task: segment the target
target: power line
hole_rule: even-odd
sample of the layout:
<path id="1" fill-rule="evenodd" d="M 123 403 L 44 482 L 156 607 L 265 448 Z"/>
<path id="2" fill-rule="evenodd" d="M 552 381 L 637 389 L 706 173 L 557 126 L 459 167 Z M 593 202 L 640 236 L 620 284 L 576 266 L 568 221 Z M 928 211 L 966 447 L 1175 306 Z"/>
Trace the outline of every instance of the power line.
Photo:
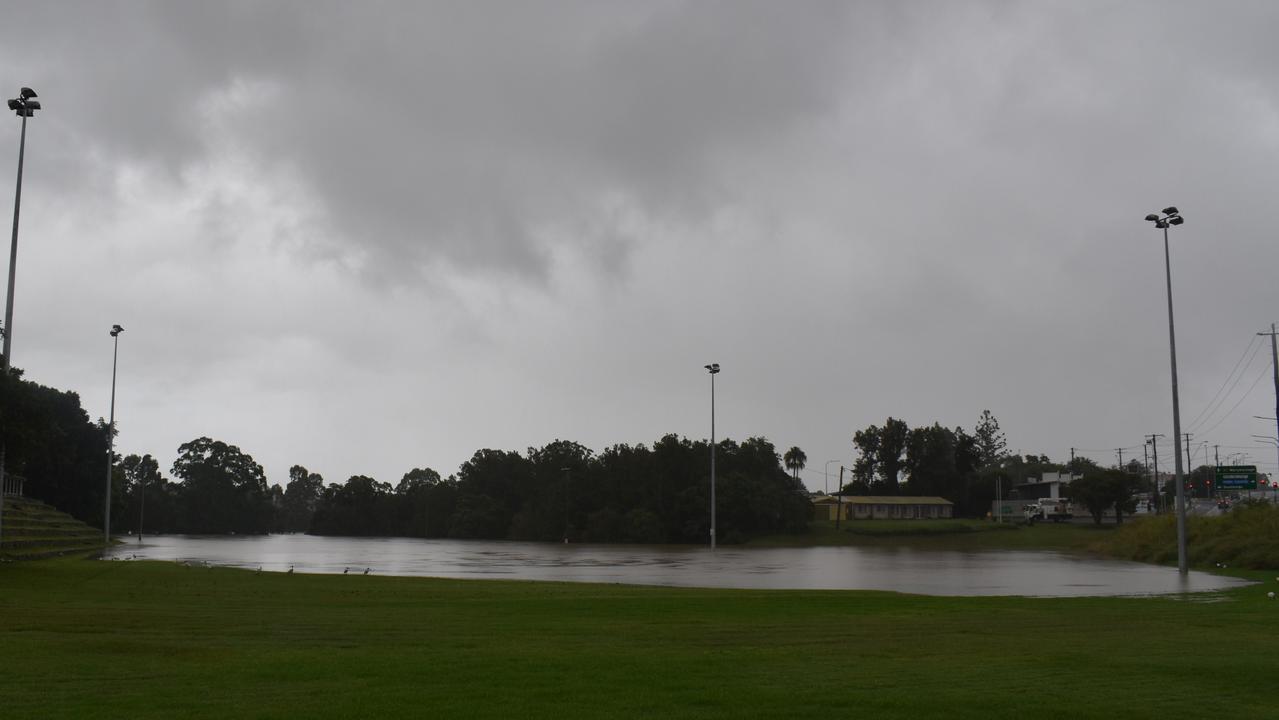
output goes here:
<path id="1" fill-rule="evenodd" d="M 1259 349 L 1253 347 L 1258 337 L 1254 335 L 1247 346 L 1222 384 L 1214 395 L 1199 413 L 1190 421 L 1189 425 L 1194 425 L 1214 403 L 1239 368 L 1245 357 L 1252 351 L 1254 356 Z"/>
<path id="2" fill-rule="evenodd" d="M 1188 427 L 1189 431 L 1193 432 L 1198 427 L 1207 423 L 1212 416 L 1224 403 L 1234 391 L 1251 366 L 1262 347 L 1265 343 L 1256 343 L 1246 362 L 1235 377 L 1232 383 L 1230 383 L 1231 376 L 1226 377 L 1230 387 L 1223 395 L 1218 391 L 1220 397 L 1214 396 L 1214 401 L 1209 403 L 1204 409 Z M 1226 383 L 1222 383 L 1224 388 Z M 1233 369 L 1231 375 L 1234 375 Z"/>
<path id="3" fill-rule="evenodd" d="M 1265 366 L 1249 388 L 1240 398 L 1230 410 L 1224 415 L 1211 427 L 1199 434 L 1203 435 L 1209 433 L 1227 419 L 1251 393 L 1256 387 L 1261 378 L 1266 375 L 1271 366 L 1271 362 L 1267 362 Z"/>

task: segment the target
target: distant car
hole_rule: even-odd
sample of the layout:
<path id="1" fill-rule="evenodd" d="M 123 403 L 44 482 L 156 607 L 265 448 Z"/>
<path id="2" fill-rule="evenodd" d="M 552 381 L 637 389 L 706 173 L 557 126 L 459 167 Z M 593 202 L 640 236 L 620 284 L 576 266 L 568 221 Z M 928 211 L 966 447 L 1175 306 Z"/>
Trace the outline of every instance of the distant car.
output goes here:
<path id="1" fill-rule="evenodd" d="M 1222 500 L 1217 503 L 1217 509 L 1225 510 L 1230 508 L 1230 503 L 1226 500 Z"/>

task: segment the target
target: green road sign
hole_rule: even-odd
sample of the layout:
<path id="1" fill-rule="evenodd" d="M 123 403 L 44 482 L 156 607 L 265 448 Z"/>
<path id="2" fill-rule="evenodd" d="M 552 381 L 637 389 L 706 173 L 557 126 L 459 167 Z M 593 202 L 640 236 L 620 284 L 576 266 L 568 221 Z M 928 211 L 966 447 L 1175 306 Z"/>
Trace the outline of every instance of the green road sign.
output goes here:
<path id="1" fill-rule="evenodd" d="M 1257 489 L 1257 466 L 1217 466 L 1216 471 L 1216 488 L 1221 490 Z"/>

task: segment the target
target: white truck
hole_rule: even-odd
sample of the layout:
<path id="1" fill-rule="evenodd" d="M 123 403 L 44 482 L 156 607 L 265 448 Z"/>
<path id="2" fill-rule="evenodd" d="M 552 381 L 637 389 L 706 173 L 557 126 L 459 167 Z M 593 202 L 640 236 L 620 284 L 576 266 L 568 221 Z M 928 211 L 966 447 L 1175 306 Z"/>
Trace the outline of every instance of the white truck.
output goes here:
<path id="1" fill-rule="evenodd" d="M 1032 524 L 1037 521 L 1051 520 L 1053 522 L 1067 521 L 1073 518 L 1069 500 L 1064 498 L 1041 498 L 1034 503 L 1025 505 L 1023 509 L 1026 521 Z"/>

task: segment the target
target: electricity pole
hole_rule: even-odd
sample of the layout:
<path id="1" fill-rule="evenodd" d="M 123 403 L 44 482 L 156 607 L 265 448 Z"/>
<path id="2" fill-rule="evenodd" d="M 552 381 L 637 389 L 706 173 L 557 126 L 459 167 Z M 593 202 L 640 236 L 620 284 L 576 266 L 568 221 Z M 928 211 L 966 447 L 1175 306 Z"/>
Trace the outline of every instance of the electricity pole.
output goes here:
<path id="1" fill-rule="evenodd" d="M 1191 433 L 1183 433 L 1185 448 L 1185 461 L 1186 475 L 1189 476 L 1193 473 L 1190 443 Z M 1194 497 L 1193 493 L 1194 489 L 1192 484 L 1191 490 L 1192 498 Z"/>
<path id="2" fill-rule="evenodd" d="M 1274 384 L 1276 396 L 1276 414 L 1277 432 L 1276 437 L 1279 437 L 1279 341 L 1276 340 L 1277 333 L 1275 323 L 1271 323 L 1271 331 L 1268 333 L 1258 333 L 1258 335 L 1269 335 L 1272 342 L 1272 366 L 1274 370 Z"/>
<path id="3" fill-rule="evenodd" d="M 837 505 L 836 529 L 838 532 L 840 525 L 840 521 L 842 514 L 842 508 L 843 486 L 844 488 L 843 478 L 845 467 L 841 464 L 840 469 Z"/>
<path id="4" fill-rule="evenodd" d="M 1151 480 L 1148 448 L 1146 447 L 1146 443 L 1143 442 L 1143 464 L 1144 474 L 1147 480 L 1149 484 Z M 1153 493 L 1151 499 L 1148 505 L 1148 511 L 1153 503 Z"/>
<path id="5" fill-rule="evenodd" d="M 1159 480 L 1157 450 L 1157 443 L 1156 438 L 1165 437 L 1161 434 L 1151 434 L 1149 437 L 1153 461 L 1153 468 L 1155 481 L 1156 507 L 1157 512 L 1161 510 L 1162 506 L 1162 493 L 1160 492 L 1158 478 Z"/>

